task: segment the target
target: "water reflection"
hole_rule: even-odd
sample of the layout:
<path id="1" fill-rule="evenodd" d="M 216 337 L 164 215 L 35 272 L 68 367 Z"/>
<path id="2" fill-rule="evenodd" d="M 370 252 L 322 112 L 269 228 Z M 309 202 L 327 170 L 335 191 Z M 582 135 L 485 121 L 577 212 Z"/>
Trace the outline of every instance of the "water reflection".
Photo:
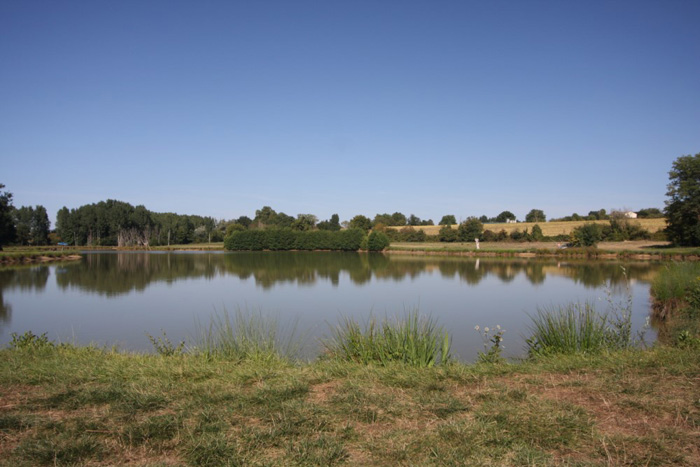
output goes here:
<path id="1" fill-rule="evenodd" d="M 88 254 L 80 265 L 67 266 L 57 277 L 57 285 L 63 289 L 74 287 L 110 296 L 145 290 L 151 282 L 171 282 L 193 278 L 210 279 L 217 276 L 233 275 L 243 280 L 253 278 L 257 286 L 267 289 L 286 283 L 301 286 L 309 286 L 325 280 L 335 286 L 339 284 L 341 275 L 346 274 L 355 285 L 368 284 L 372 279 L 401 281 L 437 271 L 444 278 L 457 278 L 474 287 L 488 277 L 495 277 L 507 284 L 522 274 L 532 285 L 544 284 L 548 275 L 565 276 L 589 288 L 598 288 L 607 284 L 614 287 L 625 284 L 627 279 L 649 282 L 658 265 L 648 262 L 631 263 L 570 261 L 562 262 L 547 260 L 523 259 L 409 257 L 352 253 L 263 252 L 226 254 L 209 253 L 195 254 L 154 254 L 140 253 Z M 26 284 L 35 279 L 45 283 L 49 269 L 44 270 L 18 273 Z"/>

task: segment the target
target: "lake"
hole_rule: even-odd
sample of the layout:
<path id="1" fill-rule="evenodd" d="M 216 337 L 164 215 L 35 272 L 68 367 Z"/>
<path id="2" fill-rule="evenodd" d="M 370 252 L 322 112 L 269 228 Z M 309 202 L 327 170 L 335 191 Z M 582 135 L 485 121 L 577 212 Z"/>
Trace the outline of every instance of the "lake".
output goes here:
<path id="1" fill-rule="evenodd" d="M 329 329 L 346 316 L 365 323 L 370 315 L 394 317 L 416 308 L 436 319 L 453 337 L 453 350 L 463 361 L 473 361 L 483 346 L 480 334 L 473 328 L 500 325 L 504 330 L 505 355 L 514 359 L 525 355 L 524 342 L 532 315 L 539 309 L 575 302 L 592 302 L 603 312 L 611 301 L 623 307 L 631 296 L 633 328 L 641 330 L 650 311 L 649 285 L 661 264 L 650 262 L 632 262 L 480 258 L 316 252 L 85 252 L 81 261 L 0 269 L 0 345 L 7 345 L 13 332 L 47 333 L 50 339 L 79 344 L 115 345 L 124 350 L 153 352 L 147 335 L 161 336 L 163 330 L 172 342 L 194 342 L 198 324 L 208 324 L 213 316 L 240 310 L 277 318 L 286 330 L 295 327 L 306 343 L 306 356 L 312 357 L 320 351 L 319 339 L 329 335 Z M 646 334 L 646 342 L 653 342 L 656 333 L 651 328 Z"/>

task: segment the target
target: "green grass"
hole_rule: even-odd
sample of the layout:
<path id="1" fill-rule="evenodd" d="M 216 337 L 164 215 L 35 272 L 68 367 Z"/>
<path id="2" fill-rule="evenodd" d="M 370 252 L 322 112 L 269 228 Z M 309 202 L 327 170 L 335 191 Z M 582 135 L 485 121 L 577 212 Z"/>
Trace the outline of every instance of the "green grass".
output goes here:
<path id="1" fill-rule="evenodd" d="M 349 318 L 345 318 L 340 325 L 333 329 L 332 338 L 323 342 L 327 352 L 332 358 L 365 363 L 387 364 L 391 362 L 400 362 L 420 367 L 428 367 L 441 363 L 447 363 L 450 359 L 450 337 L 430 316 L 421 316 L 417 310 L 411 310 L 402 317 L 398 317 L 392 320 L 386 318 L 380 323 L 372 315 L 364 326 Z"/>

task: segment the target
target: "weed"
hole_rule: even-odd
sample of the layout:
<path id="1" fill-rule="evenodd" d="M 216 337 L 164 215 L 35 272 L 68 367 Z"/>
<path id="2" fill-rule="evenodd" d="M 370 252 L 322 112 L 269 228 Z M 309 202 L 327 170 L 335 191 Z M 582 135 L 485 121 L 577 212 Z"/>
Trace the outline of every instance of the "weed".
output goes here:
<path id="1" fill-rule="evenodd" d="M 166 357 L 182 354 L 186 342 L 182 341 L 175 347 L 168 338 L 164 330 L 161 329 L 162 337 L 155 338 L 147 333 L 146 335 L 154 348 L 157 354 Z"/>
<path id="2" fill-rule="evenodd" d="M 478 359 L 479 363 L 503 363 L 505 360 L 501 354 L 504 347 L 502 344 L 504 331 L 499 324 L 494 328 L 484 327 L 483 332 L 478 324 L 475 328 L 482 338 L 485 351 L 483 352 L 479 352 Z"/>
<path id="3" fill-rule="evenodd" d="M 19 336 L 16 332 L 11 333 L 11 340 L 8 346 L 12 349 L 42 349 L 55 347 L 54 343 L 48 339 L 46 332 L 38 336 L 31 331 L 27 331 L 23 334 Z"/>

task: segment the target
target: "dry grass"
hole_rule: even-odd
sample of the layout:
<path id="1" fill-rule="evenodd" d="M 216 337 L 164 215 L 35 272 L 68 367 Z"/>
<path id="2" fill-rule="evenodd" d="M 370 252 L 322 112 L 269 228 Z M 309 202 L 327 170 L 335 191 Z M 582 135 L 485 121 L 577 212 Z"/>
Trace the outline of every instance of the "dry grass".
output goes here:
<path id="1" fill-rule="evenodd" d="M 567 221 L 563 222 L 528 223 L 524 222 L 512 224 L 501 223 L 497 224 L 484 224 L 484 229 L 496 232 L 504 230 L 509 234 L 516 230 L 522 231 L 526 228 L 529 233 L 534 225 L 539 224 L 544 236 L 569 235 L 575 228 L 591 222 L 597 223 L 603 225 L 607 225 L 610 221 Z M 630 220 L 631 223 L 637 224 L 652 233 L 665 229 L 667 223 L 663 217 L 656 219 L 638 219 Z M 442 226 L 419 226 L 413 228 L 423 230 L 428 235 L 437 235 Z M 456 228 L 457 224 L 451 227 Z"/>

